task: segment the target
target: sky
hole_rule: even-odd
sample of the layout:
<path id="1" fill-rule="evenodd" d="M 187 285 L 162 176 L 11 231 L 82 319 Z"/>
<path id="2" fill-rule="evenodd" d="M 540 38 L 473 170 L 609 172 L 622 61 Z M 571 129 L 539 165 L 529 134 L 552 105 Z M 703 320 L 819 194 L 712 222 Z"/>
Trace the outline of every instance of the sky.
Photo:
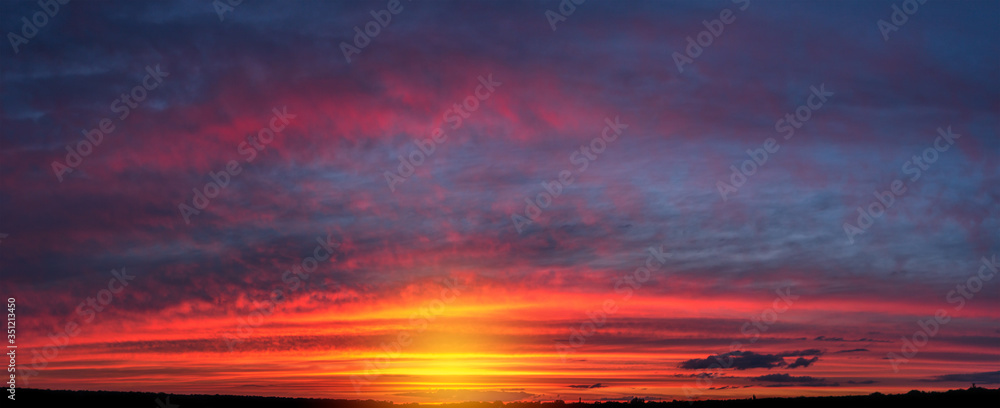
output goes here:
<path id="1" fill-rule="evenodd" d="M 1000 6 L 996 2 L 788 1 L 403 1 L 302 2 L 204 0 L 167 2 L 2 1 L 0 9 L 0 167 L 0 266 L 3 297 L 14 299 L 19 387 L 376 399 L 409 402 L 648 399 L 653 400 L 885 393 L 1000 385 L 1000 260 Z"/>

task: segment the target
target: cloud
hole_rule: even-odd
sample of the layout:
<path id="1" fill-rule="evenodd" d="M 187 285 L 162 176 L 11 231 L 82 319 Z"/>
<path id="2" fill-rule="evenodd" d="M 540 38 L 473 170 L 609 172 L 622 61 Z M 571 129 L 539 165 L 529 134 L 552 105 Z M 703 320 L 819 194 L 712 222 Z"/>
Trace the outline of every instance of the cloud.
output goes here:
<path id="1" fill-rule="evenodd" d="M 716 377 L 720 375 L 719 373 L 703 372 L 698 373 L 690 374 L 674 374 L 673 377 L 682 378 L 712 378 Z"/>
<path id="2" fill-rule="evenodd" d="M 786 382 L 801 383 L 824 382 L 825 378 L 820 378 L 809 376 L 792 376 L 786 373 L 777 373 L 775 374 L 769 374 L 756 377 L 750 377 L 749 379 L 753 381 L 770 382 Z"/>
<path id="3" fill-rule="evenodd" d="M 870 384 L 878 383 L 878 381 L 873 380 L 869 380 L 855 381 L 851 380 L 846 382 L 849 384 L 867 385 Z"/>
<path id="4" fill-rule="evenodd" d="M 815 349 L 784 352 L 774 354 L 760 354 L 750 351 L 737 351 L 715 355 L 711 355 L 704 359 L 690 359 L 679 364 L 678 368 L 691 369 L 732 368 L 738 370 L 743 370 L 755 368 L 771 368 L 788 366 L 788 368 L 807 367 L 817 361 L 823 351 Z M 800 357 L 790 364 L 786 363 L 783 357 L 795 357 L 797 356 L 816 356 L 811 359 Z"/>
<path id="5" fill-rule="evenodd" d="M 991 372 L 968 373 L 964 374 L 953 374 L 941 375 L 928 379 L 920 380 L 927 382 L 961 382 L 987 384 L 996 384 L 1000 383 L 1000 371 L 993 371 Z"/>
<path id="6" fill-rule="evenodd" d="M 816 356 L 824 354 L 821 350 L 815 349 L 806 349 L 808 350 L 794 351 L 784 352 L 776 354 L 780 357 L 790 357 L 807 356 L 811 356 L 815 355 Z"/>
<path id="7" fill-rule="evenodd" d="M 795 361 L 787 366 L 790 369 L 801 367 L 807 367 L 816 362 L 820 358 L 817 356 L 810 359 L 806 359 L 802 357 L 797 358 Z"/>
<path id="8" fill-rule="evenodd" d="M 865 352 L 869 351 L 868 349 L 864 348 L 855 348 L 857 349 L 842 350 L 834 352 L 834 354 L 843 353 L 861 352 Z"/>
<path id="9" fill-rule="evenodd" d="M 887 343 L 891 342 L 887 340 L 881 340 L 868 338 L 854 339 L 845 339 L 841 337 L 832 337 L 818 336 L 813 340 L 820 341 L 843 342 L 876 342 Z"/>
<path id="10" fill-rule="evenodd" d="M 441 390 L 399 393 L 394 395 L 402 396 L 422 398 L 434 401 L 493 401 L 497 400 L 506 401 L 511 401 L 529 399 L 537 395 L 524 392 L 511 392 L 488 390 L 448 389 L 439 389 Z"/>
<path id="11" fill-rule="evenodd" d="M 690 359 L 679 364 L 678 368 L 690 369 L 731 368 L 742 370 L 754 368 L 771 368 L 783 366 L 785 363 L 783 359 L 777 355 L 767 354 L 763 355 L 748 351 L 737 351 L 733 352 L 709 356 L 704 359 Z"/>
<path id="12" fill-rule="evenodd" d="M 582 388 L 586 389 L 597 388 L 606 388 L 607 386 L 600 383 L 595 383 L 597 384 L 589 385 L 571 385 L 568 387 L 575 388 Z"/>
<path id="13" fill-rule="evenodd" d="M 775 383 L 764 386 L 767 387 L 788 387 L 793 386 L 828 387 L 837 387 L 840 383 L 829 383 L 823 378 L 808 376 L 792 376 L 786 373 L 779 373 L 775 374 L 771 374 L 748 378 L 752 381 Z"/>

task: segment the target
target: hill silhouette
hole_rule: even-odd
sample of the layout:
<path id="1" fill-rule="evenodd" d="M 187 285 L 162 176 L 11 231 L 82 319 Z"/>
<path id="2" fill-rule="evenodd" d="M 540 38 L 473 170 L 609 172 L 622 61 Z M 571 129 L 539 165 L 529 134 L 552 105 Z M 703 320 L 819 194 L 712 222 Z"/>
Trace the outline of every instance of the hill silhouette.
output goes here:
<path id="1" fill-rule="evenodd" d="M 939 392 L 925 392 L 914 390 L 904 394 L 885 395 L 880 393 L 857 396 L 771 398 L 689 401 L 645 401 L 636 397 L 628 402 L 567 403 L 559 400 L 551 402 L 469 402 L 440 404 L 436 406 L 448 408 L 626 408 L 693 407 L 697 408 L 716 407 L 849 407 L 853 408 L 897 406 L 916 407 L 951 407 L 955 408 L 994 407 L 1000 406 L 1000 390 L 977 387 Z M 417 403 L 397 404 L 390 401 L 295 398 L 224 395 L 179 395 L 159 393 L 98 391 L 75 391 L 32 389 L 19 389 L 16 395 L 17 402 L 26 406 L 53 407 L 78 406 L 98 406 L 104 408 L 215 408 L 233 407 L 250 408 L 382 408 L 419 407 Z"/>

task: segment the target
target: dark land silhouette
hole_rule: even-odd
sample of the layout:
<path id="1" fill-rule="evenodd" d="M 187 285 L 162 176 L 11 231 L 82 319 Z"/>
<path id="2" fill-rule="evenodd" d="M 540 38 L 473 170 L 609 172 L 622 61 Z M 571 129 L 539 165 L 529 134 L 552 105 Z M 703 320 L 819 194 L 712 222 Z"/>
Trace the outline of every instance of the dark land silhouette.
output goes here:
<path id="1" fill-rule="evenodd" d="M 443 408 L 626 408 L 693 407 L 699 408 L 712 407 L 847 407 L 851 408 L 870 407 L 941 407 L 960 408 L 981 407 L 1000 408 L 1000 389 L 975 388 L 938 392 L 925 392 L 914 390 L 904 394 L 875 394 L 857 396 L 770 398 L 687 401 L 683 400 L 663 401 L 647 401 L 637 398 L 627 401 L 617 401 L 586 403 L 556 401 L 548 402 L 467 402 L 436 405 Z M 384 408 L 419 407 L 418 403 L 396 404 L 389 401 L 299 398 L 222 395 L 179 395 L 159 393 L 97 391 L 74 391 L 31 389 L 18 389 L 15 403 L 7 406 L 56 407 L 151 408 L 222 408 L 230 407 L 251 408 L 279 407 L 284 408 Z"/>

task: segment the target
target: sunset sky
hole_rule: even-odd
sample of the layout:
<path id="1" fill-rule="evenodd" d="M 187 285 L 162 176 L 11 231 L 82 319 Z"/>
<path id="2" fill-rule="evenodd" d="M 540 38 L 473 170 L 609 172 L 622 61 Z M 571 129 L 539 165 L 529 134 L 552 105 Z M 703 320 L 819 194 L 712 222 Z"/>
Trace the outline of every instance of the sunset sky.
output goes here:
<path id="1" fill-rule="evenodd" d="M 300 1 L 199 1 L 0 2 L 0 64 L 0 297 L 16 299 L 18 386 L 36 388 L 379 399 L 400 402 L 670 399 L 859 394 L 1000 385 L 1000 195 L 1000 3 L 993 1 L 633 1 Z"/>

